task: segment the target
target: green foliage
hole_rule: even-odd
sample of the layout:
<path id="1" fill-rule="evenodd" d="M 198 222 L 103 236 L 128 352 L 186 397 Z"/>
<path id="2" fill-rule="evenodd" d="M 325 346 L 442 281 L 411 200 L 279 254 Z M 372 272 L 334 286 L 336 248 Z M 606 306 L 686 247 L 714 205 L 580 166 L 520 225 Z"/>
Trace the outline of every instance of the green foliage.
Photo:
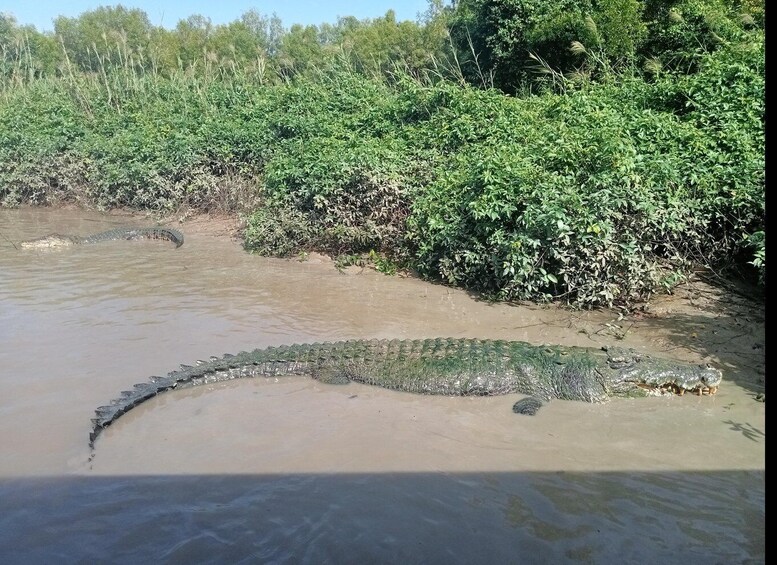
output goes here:
<path id="1" fill-rule="evenodd" d="M 589 47 L 600 47 L 609 59 L 615 63 L 624 64 L 633 60 L 637 50 L 642 44 L 647 34 L 647 25 L 642 19 L 644 3 L 636 0 L 599 0 L 592 12 L 591 17 L 596 26 L 595 34 L 589 29 L 589 35 L 593 35 L 597 44 Z"/>
<path id="2" fill-rule="evenodd" d="M 315 237 L 314 228 L 310 220 L 301 212 L 289 206 L 262 206 L 249 217 L 244 234 L 244 244 L 245 248 L 261 255 L 287 257 L 299 254 L 310 247 Z"/>
<path id="3" fill-rule="evenodd" d="M 753 260 L 748 262 L 758 270 L 759 276 L 759 281 L 762 285 L 766 285 L 766 273 L 765 269 L 766 265 L 765 250 L 765 241 L 766 239 L 764 231 L 758 231 L 752 234 L 746 234 L 744 238 L 745 242 L 750 244 L 754 251 L 753 256 L 754 254 Z"/>
<path id="4" fill-rule="evenodd" d="M 316 26 L 302 26 L 297 24 L 292 26 L 288 33 L 283 36 L 279 49 L 278 66 L 280 75 L 287 80 L 311 71 L 324 64 L 325 58 L 324 47 L 318 42 L 318 30 Z"/>
<path id="5" fill-rule="evenodd" d="M 110 66 L 125 65 L 131 51 L 136 56 L 148 52 L 152 27 L 146 13 L 138 9 L 129 9 L 118 5 L 97 8 L 83 14 L 77 18 L 57 17 L 54 22 L 55 32 L 65 51 L 70 62 L 82 70 L 97 72 Z M 139 57 L 134 63 L 143 66 L 144 61 Z"/>
<path id="6" fill-rule="evenodd" d="M 501 104 L 501 117 L 491 123 L 501 124 L 486 138 L 469 147 L 415 202 L 410 224 L 410 239 L 416 244 L 422 273 L 439 272 L 448 282 L 484 290 L 505 299 L 537 299 L 565 295 L 569 301 L 580 303 L 626 302 L 647 292 L 655 282 L 653 261 L 642 252 L 639 214 L 649 215 L 655 206 L 649 193 L 636 190 L 638 174 L 631 170 L 635 151 L 622 129 L 626 120 L 615 110 L 604 107 L 599 100 L 579 96 L 575 98 L 549 98 Z"/>
<path id="7" fill-rule="evenodd" d="M 438 43 L 442 38 L 426 33 L 426 28 L 409 21 L 397 22 L 395 14 L 391 9 L 384 17 L 373 20 L 370 25 L 353 26 L 342 33 L 342 42 L 346 55 L 351 62 L 354 68 L 368 76 L 382 77 L 399 69 L 419 77 L 425 69 L 429 68 Z"/>
<path id="8" fill-rule="evenodd" d="M 337 254 L 347 249 L 363 252 L 373 248 L 381 250 L 396 246 L 400 240 L 408 210 L 405 181 L 402 177 L 407 168 L 401 159 L 406 153 L 401 141 L 392 136 L 382 107 L 390 93 L 378 84 L 350 75 L 341 75 L 322 85 L 303 85 L 291 92 L 275 121 L 283 152 L 268 162 L 265 172 L 265 181 L 270 205 L 290 206 L 304 213 L 319 226 L 316 247 Z"/>
<path id="9" fill-rule="evenodd" d="M 644 17 L 648 30 L 648 34 L 640 49 L 644 56 L 659 60 L 664 68 L 675 70 L 688 74 L 696 72 L 702 57 L 731 42 L 741 40 L 744 28 L 748 26 L 743 19 L 743 7 L 736 5 L 740 2 L 729 0 L 652 0 L 645 3 Z"/>
<path id="10" fill-rule="evenodd" d="M 31 26 L 20 27 L 12 16 L 0 13 L 0 88 L 6 85 L 20 85 L 45 75 L 54 73 L 58 63 L 58 46 L 54 38 L 38 32 Z"/>
<path id="11" fill-rule="evenodd" d="M 377 271 L 389 276 L 393 276 L 396 275 L 400 268 L 399 263 L 384 255 L 379 253 L 374 250 L 369 251 L 368 258 L 372 263 Z"/>
<path id="12" fill-rule="evenodd" d="M 395 276 L 400 267 L 397 262 L 374 250 L 370 250 L 369 254 L 357 253 L 347 253 L 338 255 L 335 259 L 335 266 L 338 270 L 343 271 L 348 267 L 355 266 L 363 268 L 372 265 L 376 271 L 380 272 L 388 276 Z"/>
<path id="13" fill-rule="evenodd" d="M 554 69 L 569 70 L 579 63 L 579 57 L 568 49 L 572 41 L 588 39 L 588 34 L 585 24 L 585 15 L 592 10 L 590 0 L 462 0 L 451 24 L 451 38 L 466 64 L 465 72 L 470 81 L 477 84 L 477 78 L 474 73 L 482 74 L 485 68 L 493 78 L 493 86 L 513 94 L 537 77 L 536 64 L 530 57 L 530 53 L 537 54 Z M 475 67 L 475 56 L 480 58 Z"/>
<path id="14" fill-rule="evenodd" d="M 221 117 L 233 109 L 212 104 L 223 94 L 220 84 L 203 91 L 197 82 L 182 83 L 158 82 L 146 78 L 135 81 L 130 89 L 121 81 L 103 83 L 93 78 L 81 78 L 74 81 L 40 81 L 8 94 L 5 103 L 0 106 L 0 198 L 7 206 L 23 202 L 46 203 L 63 199 L 74 199 L 102 206 L 129 206 L 159 210 L 171 210 L 184 204 L 233 210 L 253 203 L 251 172 L 249 165 L 240 163 L 228 152 L 217 152 L 226 144 L 218 138 L 224 131 L 207 125 L 229 123 Z"/>
<path id="15" fill-rule="evenodd" d="M 633 0 L 593 0 L 561 2 L 546 0 L 461 0 L 451 20 L 451 33 L 454 49 L 462 65 L 463 74 L 470 83 L 497 87 L 510 94 L 530 89 L 535 91 L 548 83 L 555 86 L 554 79 L 561 75 L 572 76 L 584 71 L 590 74 L 591 66 L 603 66 L 607 73 L 598 72 L 597 80 L 611 78 L 610 70 L 646 68 L 649 73 L 671 70 L 687 74 L 697 73 L 704 56 L 732 43 L 746 40 L 746 31 L 763 28 L 763 2 L 759 0 L 651 0 L 644 2 Z"/>
<path id="16" fill-rule="evenodd" d="M 734 8 L 718 0 L 643 3 L 621 0 L 568 4 L 528 0 L 468 0 L 454 12 L 437 2 L 430 6 L 425 32 L 388 16 L 367 22 L 344 17 L 335 25 L 278 31 L 278 22 L 255 13 L 227 26 L 212 26 L 206 18 L 189 18 L 173 32 L 147 31 L 148 53 L 128 42 L 77 64 L 96 64 L 92 73 L 65 64 L 59 78 L 25 65 L 34 45 L 9 18 L 0 20 L 0 37 L 5 53 L 0 99 L 0 201 L 7 206 L 71 201 L 106 207 L 121 206 L 170 211 L 186 206 L 246 213 L 245 247 L 263 254 L 290 256 L 317 249 L 339 257 L 338 264 L 371 264 L 389 274 L 401 267 L 503 299 L 562 300 L 580 306 L 634 304 L 681 281 L 695 264 L 765 280 L 765 50 L 754 0 Z M 552 71 L 557 90 L 517 97 L 460 83 L 466 64 L 496 62 L 500 79 L 522 90 L 508 55 L 529 46 L 558 49 L 560 65 L 569 30 L 587 34 L 574 80 Z M 477 23 L 469 37 L 491 49 L 490 59 L 472 57 L 449 82 L 442 67 L 423 69 L 427 49 L 435 49 L 447 18 Z M 92 35 L 96 15 L 144 23 L 133 11 L 104 11 L 76 22 Z M 643 75 L 631 63 L 647 54 L 661 59 L 654 72 Z M 715 32 L 722 40 L 688 51 L 693 36 Z M 694 25 L 675 29 L 670 10 L 681 10 Z M 730 15 L 746 8 L 757 15 L 745 20 Z M 502 36 L 492 27 L 502 20 L 510 34 Z M 501 19 L 508 8 L 525 19 Z M 413 48 L 402 50 L 400 38 L 406 35 Z M 657 22 L 672 21 L 660 34 Z M 492 19 L 477 21 L 478 9 Z"/>
<path id="17" fill-rule="evenodd" d="M 684 91 L 690 111 L 686 118 L 708 135 L 710 145 L 700 164 L 710 176 L 706 194 L 707 213 L 718 220 L 720 232 L 715 236 L 725 242 L 724 249 L 738 257 L 750 255 L 752 250 L 739 239 L 744 234 L 753 234 L 762 230 L 765 223 L 765 58 L 763 34 L 757 34 L 747 44 L 736 44 L 702 60 L 698 73 L 679 82 Z M 765 259 L 763 255 L 756 265 L 761 279 L 765 279 Z M 756 245 L 756 252 L 764 247 Z"/>

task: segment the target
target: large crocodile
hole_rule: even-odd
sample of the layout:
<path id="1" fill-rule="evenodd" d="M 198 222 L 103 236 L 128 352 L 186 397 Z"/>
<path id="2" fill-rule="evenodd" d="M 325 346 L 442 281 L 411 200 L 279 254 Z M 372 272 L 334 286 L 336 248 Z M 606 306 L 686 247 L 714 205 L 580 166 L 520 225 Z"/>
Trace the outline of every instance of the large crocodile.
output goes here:
<path id="1" fill-rule="evenodd" d="M 176 244 L 176 248 L 182 246 L 184 239 L 182 233 L 175 229 L 160 227 L 121 227 L 86 236 L 51 234 L 41 238 L 21 242 L 20 247 L 38 249 L 59 247 L 80 244 L 97 243 L 112 240 L 159 239 L 168 240 Z"/>
<path id="2" fill-rule="evenodd" d="M 613 396 L 644 396 L 652 394 L 685 393 L 714 394 L 722 379 L 721 371 L 708 365 L 697 365 L 648 356 L 629 349 L 615 348 L 600 349 L 556 346 L 535 346 L 524 342 L 468 339 L 439 338 L 420 340 L 361 340 L 271 347 L 198 362 L 197 366 L 183 366 L 164 377 L 151 377 L 149 382 L 138 384 L 108 405 L 97 408 L 90 437 L 91 447 L 103 430 L 132 408 L 164 391 L 247 377 L 275 377 L 292 374 L 309 376 L 321 382 L 339 384 L 352 381 L 415 393 L 458 396 L 521 393 L 529 396 L 515 403 L 513 411 L 523 414 L 534 414 L 544 402 L 554 398 L 599 402 Z"/>

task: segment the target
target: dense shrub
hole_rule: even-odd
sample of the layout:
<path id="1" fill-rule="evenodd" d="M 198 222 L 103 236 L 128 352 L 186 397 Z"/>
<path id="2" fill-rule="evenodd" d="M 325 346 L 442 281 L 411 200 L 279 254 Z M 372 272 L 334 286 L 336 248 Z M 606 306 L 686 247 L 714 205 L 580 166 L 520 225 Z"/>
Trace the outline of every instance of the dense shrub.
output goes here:
<path id="1" fill-rule="evenodd" d="M 197 81 L 181 82 L 156 81 L 148 77 L 138 80 L 131 89 L 114 84 L 104 85 L 86 76 L 73 81 L 41 80 L 7 94 L 0 107 L 0 201 L 9 206 L 23 202 L 38 203 L 75 199 L 103 207 L 126 206 L 156 210 L 171 210 L 183 204 L 192 204 L 201 208 L 220 207 L 234 210 L 240 208 L 240 199 L 250 206 L 254 172 L 229 150 L 223 150 L 226 145 L 233 145 L 233 139 L 220 140 L 226 133 L 223 124 L 235 108 L 217 104 L 220 87 L 216 82 L 209 85 L 213 92 L 203 91 Z M 234 187 L 224 186 L 227 178 Z M 230 135 L 240 135 L 236 128 Z"/>
<path id="2" fill-rule="evenodd" d="M 725 151 L 716 132 L 700 128 L 695 111 L 684 119 L 637 103 L 646 94 L 624 97 L 625 92 L 652 88 L 639 80 L 627 87 L 599 87 L 566 95 L 517 100 L 499 98 L 499 117 L 489 116 L 488 137 L 478 139 L 480 119 L 472 119 L 484 107 L 478 103 L 468 114 L 459 107 L 452 123 L 453 138 L 473 140 L 415 200 L 408 230 L 422 272 L 443 276 L 448 282 L 489 291 L 503 298 L 563 297 L 581 304 L 628 302 L 641 299 L 675 280 L 689 262 L 722 265 L 742 249 L 744 235 L 763 223 L 763 141 L 758 129 L 738 128 L 747 143 Z M 461 126 L 467 123 L 473 124 L 470 134 L 462 134 Z"/>

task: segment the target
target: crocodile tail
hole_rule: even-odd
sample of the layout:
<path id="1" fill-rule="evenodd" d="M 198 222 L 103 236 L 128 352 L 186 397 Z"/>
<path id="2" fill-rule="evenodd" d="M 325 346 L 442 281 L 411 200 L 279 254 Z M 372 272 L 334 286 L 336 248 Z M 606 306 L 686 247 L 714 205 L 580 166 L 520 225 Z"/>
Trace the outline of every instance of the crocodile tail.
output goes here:
<path id="1" fill-rule="evenodd" d="M 236 379 L 261 376 L 272 377 L 293 374 L 309 374 L 312 369 L 305 360 L 311 346 L 297 345 L 298 346 L 272 347 L 232 355 L 226 354 L 221 357 L 213 357 L 207 361 L 199 361 L 196 366 L 181 365 L 179 370 L 173 371 L 162 377 L 154 376 L 146 382 L 137 384 L 130 390 L 124 391 L 107 405 L 98 407 L 92 420 L 93 425 L 89 439 L 90 446 L 94 449 L 94 443 L 103 430 L 128 411 L 159 394 L 172 389 L 186 388 Z"/>
<path id="2" fill-rule="evenodd" d="M 174 243 L 177 249 L 184 244 L 184 236 L 180 231 L 170 228 L 153 228 L 147 234 L 140 234 L 155 239 L 165 239 Z"/>

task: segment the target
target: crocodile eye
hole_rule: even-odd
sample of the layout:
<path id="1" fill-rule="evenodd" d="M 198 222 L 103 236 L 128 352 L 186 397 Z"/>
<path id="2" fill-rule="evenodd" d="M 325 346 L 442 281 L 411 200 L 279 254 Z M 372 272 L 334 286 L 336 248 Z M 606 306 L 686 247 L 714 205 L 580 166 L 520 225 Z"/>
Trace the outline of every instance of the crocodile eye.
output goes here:
<path id="1" fill-rule="evenodd" d="M 706 383 L 707 381 L 706 376 L 702 376 L 700 380 L 701 380 L 702 383 Z"/>

